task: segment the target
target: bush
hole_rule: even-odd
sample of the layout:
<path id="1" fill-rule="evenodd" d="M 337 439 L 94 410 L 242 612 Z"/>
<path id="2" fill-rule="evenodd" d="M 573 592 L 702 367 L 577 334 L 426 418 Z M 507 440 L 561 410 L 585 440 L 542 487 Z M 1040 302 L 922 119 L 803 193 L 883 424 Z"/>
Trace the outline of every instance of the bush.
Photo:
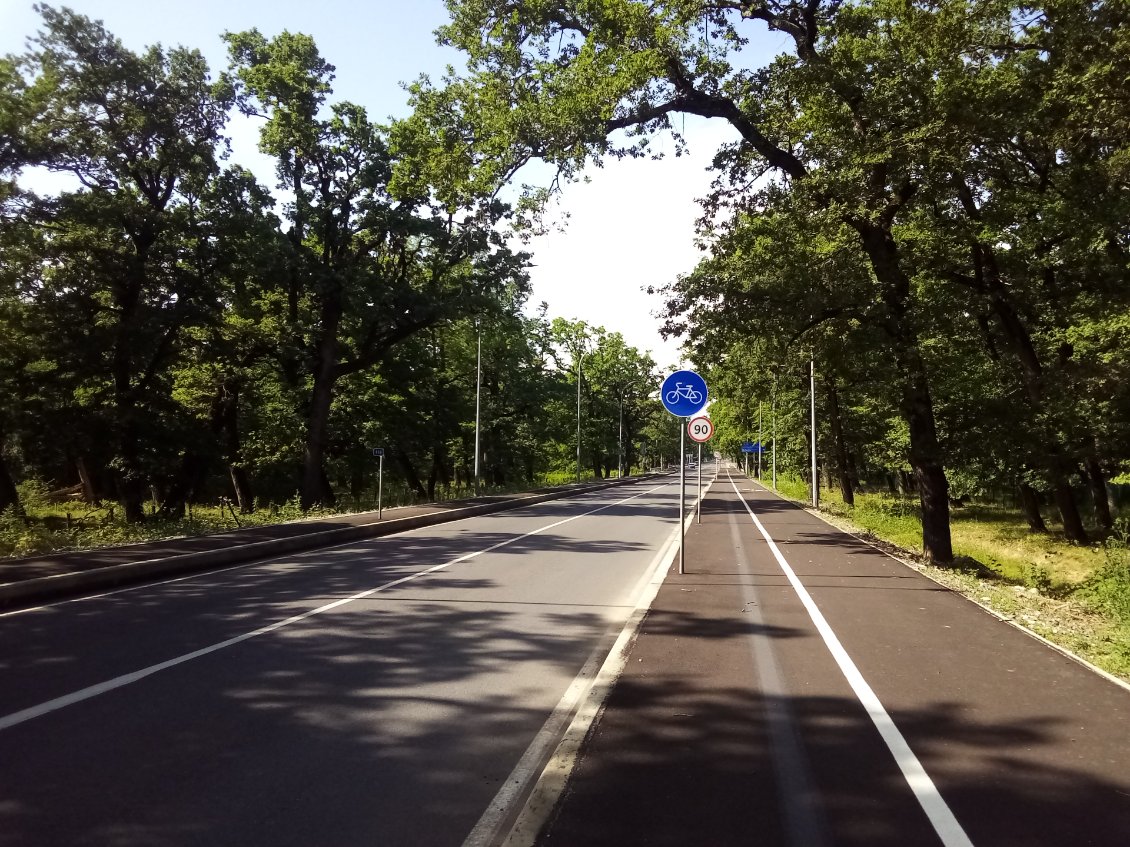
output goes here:
<path id="1" fill-rule="evenodd" d="M 28 524 L 22 516 L 13 507 L 0 513 L 0 556 L 22 557 L 55 550 L 55 540 L 54 533 L 44 525 L 36 523 Z"/>
<path id="2" fill-rule="evenodd" d="M 1080 586 L 1078 593 L 1086 602 L 1126 625 L 1130 625 L 1130 522 L 1122 519 L 1104 545 L 1106 563 Z"/>

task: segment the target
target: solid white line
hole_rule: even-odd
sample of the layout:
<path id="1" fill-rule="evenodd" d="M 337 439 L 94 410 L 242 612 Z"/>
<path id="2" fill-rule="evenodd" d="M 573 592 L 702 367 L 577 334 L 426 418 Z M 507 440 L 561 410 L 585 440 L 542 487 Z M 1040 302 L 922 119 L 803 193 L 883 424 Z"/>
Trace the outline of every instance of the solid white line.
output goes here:
<path id="1" fill-rule="evenodd" d="M 497 843 L 503 826 L 515 816 L 516 806 L 536 776 L 538 781 L 514 822 L 505 843 L 511 845 L 521 840 L 523 832 L 536 836 L 545 813 L 552 809 L 575 759 L 580 740 L 584 738 L 613 681 L 619 676 L 627 657 L 628 646 L 645 612 L 650 606 L 675 555 L 677 532 L 674 528 L 637 583 L 636 602 L 610 650 L 605 655 L 599 647 L 581 669 L 463 843 L 463 847 L 483 847 Z M 552 748 L 553 755 L 548 764 L 543 765 Z M 562 738 L 576 741 L 572 747 Z"/>
<path id="2" fill-rule="evenodd" d="M 136 682 L 162 671 L 272 632 L 357 601 L 496 550 L 579 519 L 647 495 L 666 486 L 661 485 L 632 496 L 556 522 L 440 564 L 322 606 L 264 627 L 136 671 L 113 678 L 28 708 L 0 717 L 0 731 Z"/>
<path id="3" fill-rule="evenodd" d="M 891 752 L 906 781 L 945 847 L 972 847 L 972 843 L 881 702 L 867 683 L 806 589 L 731 478 L 731 484 L 805 608 L 836 662 Z"/>
<path id="4" fill-rule="evenodd" d="M 499 843 L 504 847 L 533 847 L 562 794 L 575 766 L 582 746 L 614 685 L 621 675 L 640 627 L 678 553 L 679 528 L 675 527 L 664 546 L 657 555 L 649 581 L 596 676 L 584 690 L 576 712 L 515 818 L 510 830 L 502 841 L 465 841 L 463 847 L 477 847 L 481 844 Z M 693 514 L 688 514 L 682 528 L 684 535 L 695 520 Z M 500 809 L 497 817 L 507 820 L 513 816 L 513 809 L 504 815 Z"/>

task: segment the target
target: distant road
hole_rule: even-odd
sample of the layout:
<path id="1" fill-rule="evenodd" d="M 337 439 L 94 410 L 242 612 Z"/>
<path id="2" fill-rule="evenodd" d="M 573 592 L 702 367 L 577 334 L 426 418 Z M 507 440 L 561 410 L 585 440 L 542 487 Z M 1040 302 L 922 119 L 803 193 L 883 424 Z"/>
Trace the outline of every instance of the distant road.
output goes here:
<path id="1" fill-rule="evenodd" d="M 0 616 L 0 846 L 263 845 L 459 845 L 474 827 L 578 675 L 598 665 L 636 602 L 677 522 L 677 481 L 654 480 L 388 537 Z"/>

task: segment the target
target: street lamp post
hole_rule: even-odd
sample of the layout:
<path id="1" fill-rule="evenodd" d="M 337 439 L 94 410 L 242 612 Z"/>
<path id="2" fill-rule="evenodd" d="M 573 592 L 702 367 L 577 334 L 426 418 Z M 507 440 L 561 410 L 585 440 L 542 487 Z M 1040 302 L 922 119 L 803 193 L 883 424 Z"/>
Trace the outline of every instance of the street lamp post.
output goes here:
<path id="1" fill-rule="evenodd" d="M 812 502 L 813 508 L 819 508 L 819 489 L 817 473 L 817 457 L 816 448 L 817 444 L 816 431 L 815 385 L 814 374 L 814 359 L 810 359 L 810 393 L 811 415 L 811 462 L 812 484 Z"/>
<path id="2" fill-rule="evenodd" d="M 619 409 L 619 435 L 618 458 L 618 478 L 622 479 L 624 476 L 624 458 L 623 435 L 623 414 L 624 394 L 622 390 L 619 397 L 620 404 Z"/>
<path id="3" fill-rule="evenodd" d="M 480 443 L 481 403 L 481 327 L 480 322 L 476 320 L 477 341 L 476 377 L 475 432 L 474 447 L 475 451 L 474 462 L 474 491 L 476 498 L 480 492 Z"/>
<path id="4" fill-rule="evenodd" d="M 772 484 L 775 492 L 777 488 L 776 477 L 776 440 L 775 435 L 776 413 L 776 399 L 778 375 L 775 371 L 774 376 L 774 382 L 772 404 L 772 420 L 771 424 L 772 430 Z"/>
<path id="5" fill-rule="evenodd" d="M 576 482 L 579 484 L 581 480 L 581 395 L 582 363 L 584 350 L 579 348 L 577 358 L 577 404 L 576 427 Z"/>

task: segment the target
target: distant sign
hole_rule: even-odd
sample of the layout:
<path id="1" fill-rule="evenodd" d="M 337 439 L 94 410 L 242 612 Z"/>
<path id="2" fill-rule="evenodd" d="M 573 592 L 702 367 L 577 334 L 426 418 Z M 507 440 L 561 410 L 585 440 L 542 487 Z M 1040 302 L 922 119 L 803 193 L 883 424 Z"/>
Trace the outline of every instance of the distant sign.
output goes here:
<path id="1" fill-rule="evenodd" d="M 741 451 L 744 453 L 764 453 L 764 447 L 758 442 L 745 441 L 741 446 Z"/>
<path id="2" fill-rule="evenodd" d="M 382 457 L 386 454 L 384 448 L 378 448 L 373 448 L 373 457 Z"/>
<path id="3" fill-rule="evenodd" d="M 714 429 L 712 421 L 707 416 L 700 416 L 692 419 L 688 424 L 687 432 L 689 437 L 694 441 L 702 443 L 707 441 L 714 435 Z"/>
<path id="4" fill-rule="evenodd" d="M 681 370 L 673 373 L 665 379 L 660 390 L 660 398 L 667 411 L 676 416 L 689 418 L 693 416 L 705 406 L 708 398 L 708 390 L 704 379 L 694 371 Z"/>

